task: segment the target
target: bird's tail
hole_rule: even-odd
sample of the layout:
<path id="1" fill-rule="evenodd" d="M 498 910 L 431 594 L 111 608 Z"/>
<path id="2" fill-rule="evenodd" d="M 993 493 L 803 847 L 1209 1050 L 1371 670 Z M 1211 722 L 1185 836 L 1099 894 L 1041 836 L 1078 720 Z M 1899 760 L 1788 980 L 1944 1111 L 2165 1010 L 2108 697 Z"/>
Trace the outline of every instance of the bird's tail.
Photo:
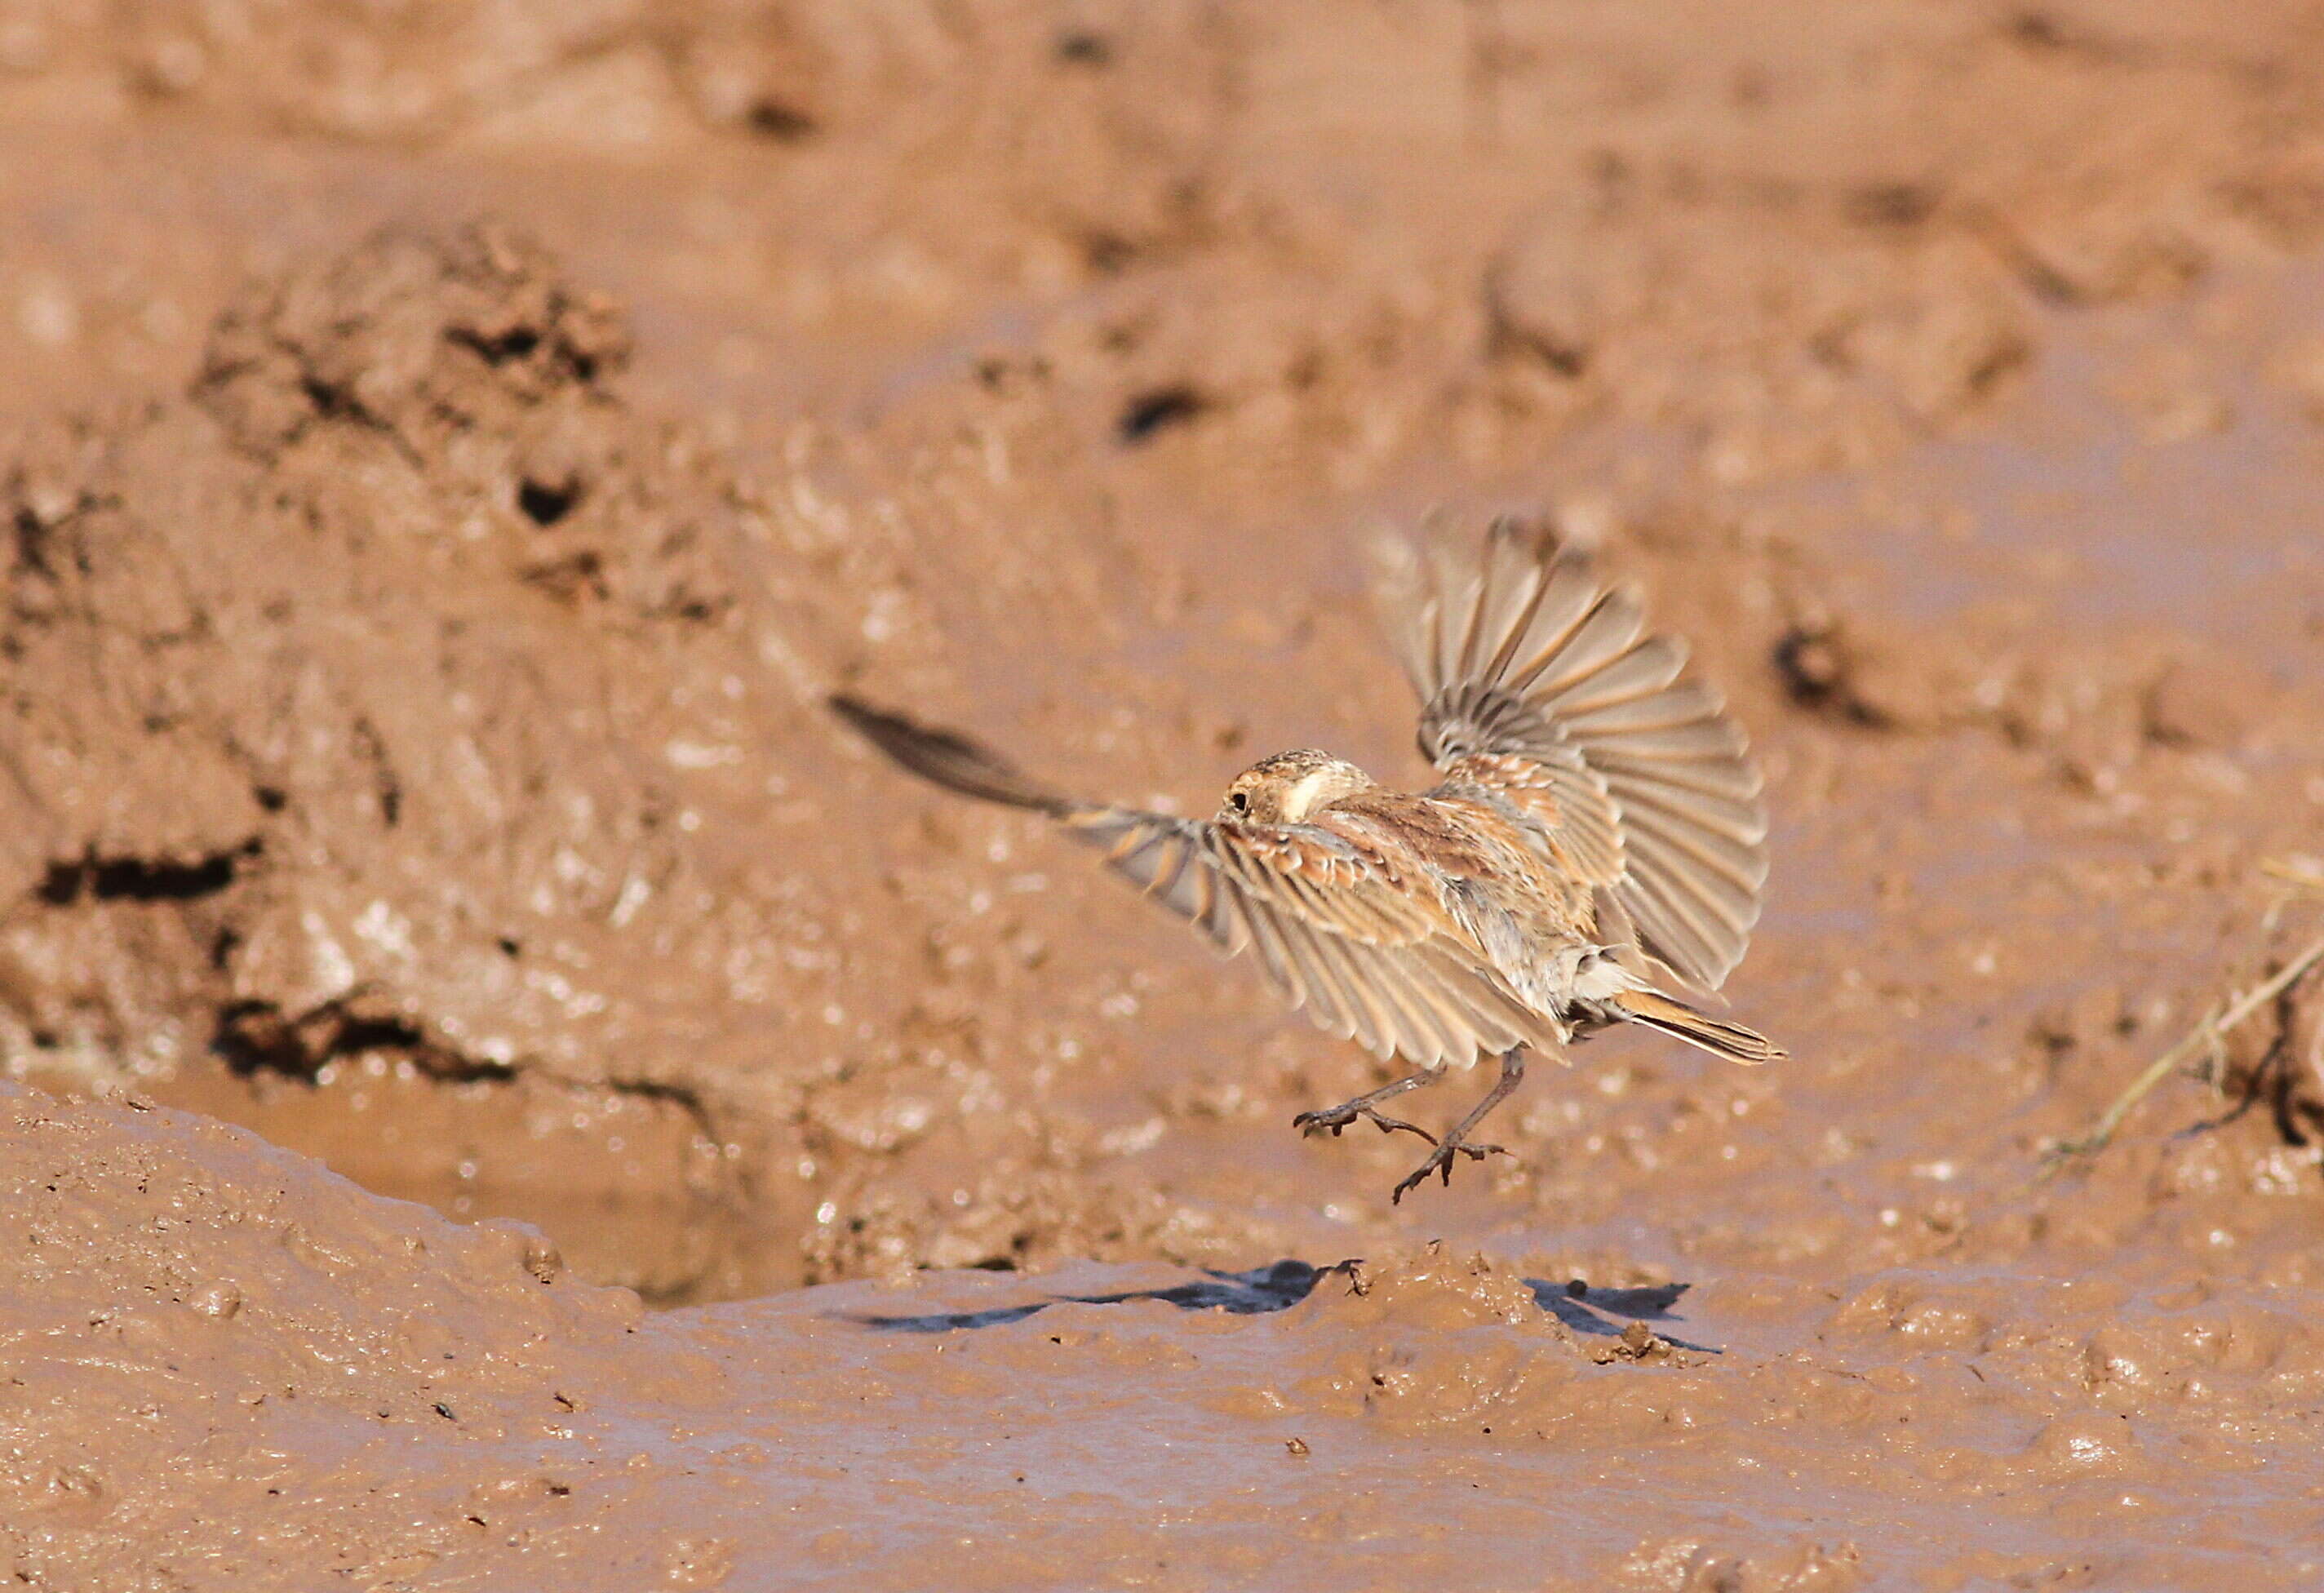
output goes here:
<path id="1" fill-rule="evenodd" d="M 1039 812 L 1061 819 L 1086 806 L 1038 782 L 993 751 L 956 732 L 918 723 L 900 714 L 877 708 L 846 694 L 835 694 L 827 700 L 833 710 L 882 752 L 903 768 L 936 784 L 973 797 Z"/>
<path id="2" fill-rule="evenodd" d="M 1683 1003 L 1646 988 L 1618 991 L 1609 999 L 1630 1019 L 1741 1064 L 1756 1065 L 1786 1057 L 1789 1053 L 1750 1028 L 1710 1017 Z"/>

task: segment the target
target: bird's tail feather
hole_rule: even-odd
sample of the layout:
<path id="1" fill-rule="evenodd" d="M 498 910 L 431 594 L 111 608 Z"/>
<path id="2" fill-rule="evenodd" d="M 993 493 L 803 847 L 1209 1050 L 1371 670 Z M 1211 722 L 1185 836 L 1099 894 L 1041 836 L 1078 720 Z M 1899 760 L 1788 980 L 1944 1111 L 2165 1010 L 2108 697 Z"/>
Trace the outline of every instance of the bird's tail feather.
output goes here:
<path id="1" fill-rule="evenodd" d="M 1679 1001 L 1649 989 L 1619 991 L 1610 999 L 1630 1019 L 1741 1064 L 1756 1065 L 1786 1057 L 1788 1053 L 1752 1029 L 1708 1016 Z"/>
<path id="2" fill-rule="evenodd" d="M 1064 796 L 1019 770 L 1000 755 L 957 732 L 921 724 L 902 715 L 875 707 L 844 693 L 829 697 L 831 708 L 890 759 L 914 774 L 966 796 L 1064 818 L 1086 806 Z"/>

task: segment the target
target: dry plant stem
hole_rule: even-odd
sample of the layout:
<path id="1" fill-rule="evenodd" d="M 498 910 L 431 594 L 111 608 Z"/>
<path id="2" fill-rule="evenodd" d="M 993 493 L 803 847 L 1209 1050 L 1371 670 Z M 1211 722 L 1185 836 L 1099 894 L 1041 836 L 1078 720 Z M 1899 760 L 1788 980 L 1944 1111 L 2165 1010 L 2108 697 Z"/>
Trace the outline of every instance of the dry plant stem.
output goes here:
<path id="1" fill-rule="evenodd" d="M 2043 1170 L 2045 1175 L 2072 1158 L 2092 1156 L 2107 1146 L 2130 1111 L 2163 1081 L 2197 1054 L 2218 1048 L 2224 1035 L 2288 989 L 2324 957 L 2324 940 L 2318 941 L 2259 986 L 2199 1022 L 2188 1035 L 2152 1063 L 2110 1105 L 2084 1137 L 2057 1143 L 2045 1154 Z"/>
<path id="2" fill-rule="evenodd" d="M 2302 859 L 2264 860 L 2259 866 L 2262 873 L 2305 891 L 2324 892 L 2324 873 L 2319 873 L 2310 860 Z"/>

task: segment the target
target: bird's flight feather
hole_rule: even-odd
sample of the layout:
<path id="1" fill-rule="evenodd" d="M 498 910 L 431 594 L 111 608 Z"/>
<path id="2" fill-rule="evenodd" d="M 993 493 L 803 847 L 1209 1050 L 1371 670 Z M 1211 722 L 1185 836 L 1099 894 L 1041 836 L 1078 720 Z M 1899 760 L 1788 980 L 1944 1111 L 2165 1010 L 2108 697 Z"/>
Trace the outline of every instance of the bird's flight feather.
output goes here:
<path id="1" fill-rule="evenodd" d="M 1512 522 L 1501 521 L 1487 539 L 1481 559 L 1389 548 L 1385 583 L 1405 665 L 1422 702 L 1418 741 L 1424 752 L 1452 778 L 1505 783 L 1513 766 L 1549 793 L 1559 815 L 1560 839 L 1586 882 L 1608 887 L 1647 953 L 1701 990 L 1716 990 L 1742 956 L 1757 917 L 1766 870 L 1766 815 L 1744 738 L 1711 687 L 1682 677 L 1686 651 L 1675 639 L 1645 636 L 1643 609 L 1631 591 L 1602 588 L 1578 553 L 1545 552 Z"/>

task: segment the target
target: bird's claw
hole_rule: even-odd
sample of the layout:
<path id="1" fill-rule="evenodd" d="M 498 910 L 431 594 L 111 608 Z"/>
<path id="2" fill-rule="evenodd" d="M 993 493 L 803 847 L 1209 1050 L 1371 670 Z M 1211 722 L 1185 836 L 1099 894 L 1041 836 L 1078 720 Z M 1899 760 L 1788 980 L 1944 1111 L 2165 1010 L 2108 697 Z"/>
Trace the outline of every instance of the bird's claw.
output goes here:
<path id="1" fill-rule="evenodd" d="M 1457 1140 L 1441 1142 L 1422 1165 L 1396 1186 L 1391 1196 L 1391 1205 L 1399 1205 L 1403 1195 L 1424 1183 L 1432 1173 L 1440 1174 L 1443 1184 L 1448 1187 L 1456 1153 L 1480 1162 L 1489 1156 L 1508 1154 L 1504 1147 L 1497 1144 L 1471 1145 Z"/>
<path id="2" fill-rule="evenodd" d="M 1349 1102 L 1337 1107 L 1303 1112 L 1294 1118 L 1294 1127 L 1309 1137 L 1327 1129 L 1334 1137 L 1339 1137 L 1345 1128 L 1359 1118 L 1369 1119 L 1385 1135 L 1402 1130 L 1414 1133 L 1434 1145 L 1437 1143 L 1434 1136 L 1416 1125 L 1387 1116 L 1370 1105 L 1360 1102 Z"/>

